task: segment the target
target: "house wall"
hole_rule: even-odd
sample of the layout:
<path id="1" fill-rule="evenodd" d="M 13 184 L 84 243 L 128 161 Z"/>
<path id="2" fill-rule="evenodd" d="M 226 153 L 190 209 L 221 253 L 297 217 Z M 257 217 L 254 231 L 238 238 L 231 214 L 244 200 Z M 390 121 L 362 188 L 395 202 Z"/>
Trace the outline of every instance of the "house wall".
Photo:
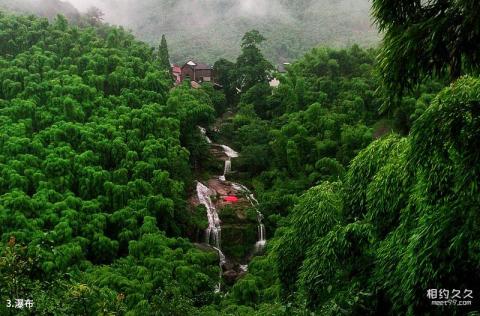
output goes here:
<path id="1" fill-rule="evenodd" d="M 213 82 L 214 80 L 214 72 L 212 69 L 208 69 L 194 70 L 193 66 L 185 65 L 182 69 L 181 77 L 182 79 L 183 80 L 188 77 L 192 80 L 199 81 L 209 81 Z"/>
<path id="2" fill-rule="evenodd" d="M 211 70 L 196 70 L 196 77 L 197 81 L 213 81 L 213 71 Z M 206 78 L 208 78 L 211 80 L 207 80 Z"/>
<path id="3" fill-rule="evenodd" d="M 195 80 L 194 73 L 194 71 L 191 66 L 187 65 L 185 65 L 182 69 L 181 77 L 182 79 L 183 80 L 188 77 L 192 80 Z"/>

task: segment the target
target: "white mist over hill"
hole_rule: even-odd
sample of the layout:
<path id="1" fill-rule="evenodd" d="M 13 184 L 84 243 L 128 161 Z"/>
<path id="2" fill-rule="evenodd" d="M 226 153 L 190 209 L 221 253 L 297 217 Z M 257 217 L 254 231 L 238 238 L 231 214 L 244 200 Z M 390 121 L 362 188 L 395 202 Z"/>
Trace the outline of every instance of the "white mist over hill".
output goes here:
<path id="1" fill-rule="evenodd" d="M 45 10 L 52 11 L 66 6 L 84 13 L 91 7 L 98 7 L 104 14 L 104 21 L 111 24 L 120 25 L 130 30 L 140 39 L 157 45 L 162 35 L 166 35 L 173 61 L 178 62 L 191 58 L 210 63 L 220 58 L 234 59 L 238 55 L 241 39 L 244 33 L 252 29 L 258 29 L 267 39 L 263 48 L 266 56 L 275 63 L 290 61 L 302 55 L 310 48 L 321 45 L 336 47 L 348 46 L 357 43 L 363 46 L 375 45 L 379 37 L 370 19 L 370 0 L 193 0 L 16 0 L 14 4 L 22 10 L 50 17 L 54 17 L 59 12 L 64 14 L 65 10 L 45 13 Z M 0 0 L 0 6 L 4 3 L 11 3 L 11 0 Z M 40 7 L 48 8 L 40 10 Z"/>

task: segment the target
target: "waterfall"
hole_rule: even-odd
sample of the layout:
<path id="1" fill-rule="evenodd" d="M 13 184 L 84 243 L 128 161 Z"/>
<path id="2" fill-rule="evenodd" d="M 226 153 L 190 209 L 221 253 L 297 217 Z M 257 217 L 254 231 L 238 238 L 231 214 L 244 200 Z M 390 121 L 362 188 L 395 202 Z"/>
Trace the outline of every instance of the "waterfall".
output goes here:
<path id="1" fill-rule="evenodd" d="M 261 252 L 264 250 L 266 243 L 266 233 L 265 226 L 263 222 L 264 215 L 258 210 L 258 206 L 259 202 L 258 201 L 247 187 L 241 184 L 233 183 L 232 185 L 234 189 L 239 191 L 244 192 L 248 200 L 255 209 L 256 207 L 258 226 L 258 237 L 257 241 L 255 245 L 255 252 Z"/>
<path id="2" fill-rule="evenodd" d="M 231 160 L 232 158 L 236 158 L 240 155 L 238 153 L 231 148 L 225 145 L 219 145 L 221 146 L 223 150 L 225 155 L 227 156 L 227 160 L 225 160 L 224 171 L 223 175 L 218 178 L 222 181 L 226 181 L 226 178 L 227 174 L 231 172 Z"/>
<path id="3" fill-rule="evenodd" d="M 221 291 L 221 284 L 222 276 L 223 266 L 226 262 L 226 258 L 222 251 L 218 248 L 216 247 L 212 247 L 218 252 L 219 258 L 219 269 L 220 267 L 219 275 L 219 279 L 218 283 L 215 288 L 215 293 L 217 293 Z"/>
<path id="4" fill-rule="evenodd" d="M 220 180 L 224 182 L 225 180 L 226 182 L 226 175 L 231 172 L 231 158 L 229 157 L 225 162 L 224 168 L 224 172 L 222 176 L 219 177 Z"/>
<path id="5" fill-rule="evenodd" d="M 259 224 L 258 229 L 258 240 L 255 245 L 255 249 L 257 252 L 261 252 L 264 250 L 266 243 L 266 236 L 265 227 L 263 223 L 262 224 L 263 215 L 258 210 L 257 213 L 257 219 Z"/>
<path id="6" fill-rule="evenodd" d="M 265 227 L 263 223 L 260 223 L 259 226 L 259 242 L 265 242 Z"/>
<path id="7" fill-rule="evenodd" d="M 212 142 L 209 137 L 208 137 L 206 133 L 206 129 L 204 127 L 198 126 L 198 128 L 205 139 L 210 145 Z"/>
<path id="8" fill-rule="evenodd" d="M 200 182 L 197 182 L 197 195 L 200 203 L 206 207 L 207 213 L 208 223 L 208 227 L 205 232 L 205 242 L 210 245 L 218 252 L 219 258 L 219 263 L 220 271 L 219 282 L 217 286 L 215 291 L 218 292 L 221 290 L 222 266 L 227 262 L 225 256 L 221 250 L 221 229 L 220 220 L 217 212 L 215 206 L 211 200 L 210 196 L 212 191 L 206 186 Z"/>
<path id="9" fill-rule="evenodd" d="M 214 205 L 210 198 L 211 190 L 203 184 L 201 182 L 197 182 L 197 195 L 200 203 L 206 207 L 207 211 L 207 216 L 209 225 L 206 231 L 206 243 L 207 243 L 220 249 L 221 243 L 221 231 L 220 220 L 218 214 Z"/>
<path id="10" fill-rule="evenodd" d="M 205 231 L 205 242 L 218 252 L 219 258 L 219 265 L 220 269 L 219 282 L 215 288 L 215 292 L 220 292 L 223 272 L 223 267 L 226 262 L 226 258 L 221 249 L 221 228 L 219 216 L 215 206 L 210 197 L 213 192 L 206 186 L 200 182 L 197 181 L 197 194 L 199 202 L 207 208 L 208 227 Z M 255 209 L 257 213 L 258 229 L 258 237 L 255 247 L 255 253 L 262 252 L 266 244 L 266 231 L 263 222 L 263 215 L 258 209 L 258 202 L 253 194 L 248 188 L 241 184 L 231 183 L 232 188 L 239 192 L 243 192 L 246 198 Z M 232 159 L 239 157 L 239 154 L 231 148 L 225 145 L 216 145 L 221 147 L 226 157 L 223 175 L 218 178 L 225 183 L 227 174 L 231 173 L 232 165 Z M 197 126 L 207 142 L 211 144 L 212 143 L 206 134 L 206 129 L 200 126 Z M 248 269 L 248 265 L 241 265 L 239 269 L 245 273 Z"/>
<path id="11" fill-rule="evenodd" d="M 229 159 L 225 161 L 224 174 L 225 175 L 231 172 L 231 160 Z"/>
<path id="12" fill-rule="evenodd" d="M 225 145 L 220 145 L 223 149 L 226 156 L 230 158 L 236 158 L 240 155 L 238 153 L 231 148 Z"/>

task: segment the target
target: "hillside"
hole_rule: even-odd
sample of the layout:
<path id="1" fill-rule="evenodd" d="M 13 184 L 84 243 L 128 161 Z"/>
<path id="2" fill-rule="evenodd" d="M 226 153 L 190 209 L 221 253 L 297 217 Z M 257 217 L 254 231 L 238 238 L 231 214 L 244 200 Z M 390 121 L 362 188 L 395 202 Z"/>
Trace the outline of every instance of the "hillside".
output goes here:
<path id="1" fill-rule="evenodd" d="M 107 4 L 103 7 L 107 20 L 130 27 L 136 36 L 149 42 L 156 43 L 160 40 L 161 33 L 165 33 L 169 40 L 172 58 L 178 62 L 192 57 L 211 63 L 221 57 L 232 59 L 238 55 L 240 41 L 243 34 L 252 29 L 257 29 L 269 40 L 264 49 L 267 58 L 275 62 L 297 58 L 311 48 L 319 45 L 344 46 L 355 42 L 369 45 L 375 43 L 377 33 L 370 26 L 368 0 L 356 1 L 349 0 L 337 1 L 326 0 L 318 1 L 305 0 L 293 2 L 282 0 L 241 1 L 235 0 L 191 1 L 187 0 L 173 1 L 138 1 L 124 0 L 123 5 L 111 6 Z"/>
<path id="2" fill-rule="evenodd" d="M 40 16 L 49 18 L 50 19 L 54 17 L 58 14 L 61 14 L 65 16 L 74 21 L 77 20 L 80 14 L 76 8 L 70 3 L 57 0 L 21 0 L 17 1 L 7 0 L 0 0 L 0 7 L 13 12 L 23 12 L 35 14 Z"/>
<path id="3" fill-rule="evenodd" d="M 171 90 L 172 83 L 148 45 L 137 41 L 129 34 L 115 28 L 81 29 L 69 26 L 65 17 L 55 18 L 51 24 L 44 18 L 9 16 L 0 12 L 0 136 L 0 281 L 0 297 L 3 302 L 20 298 L 34 299 L 34 314 L 77 315 L 96 315 L 101 310 L 107 314 L 121 315 L 126 308 L 136 315 L 149 315 L 154 310 L 180 309 L 174 302 L 180 299 L 210 301 L 218 274 L 215 252 L 200 251 L 184 238 L 190 231 L 202 228 L 203 213 L 188 214 L 186 199 L 192 176 L 190 164 L 195 162 L 195 147 L 202 146 L 201 136 L 195 126 L 210 122 L 214 112 L 207 94 L 187 88 Z M 11 314 L 6 304 L 0 304 L 0 315 Z M 150 306 L 144 301 L 151 298 L 158 302 Z M 161 294 L 151 290 L 161 288 Z M 84 302 L 78 306 L 78 297 Z"/>
<path id="4" fill-rule="evenodd" d="M 372 13 L 384 38 L 379 48 L 363 48 L 367 33 L 356 33 L 367 9 L 353 1 L 221 0 L 147 0 L 135 5 L 131 0 L 70 0 L 77 9 L 60 1 L 1 1 L 9 10 L 0 9 L 0 302 L 0 315 L 236 316 L 365 315 L 480 315 L 480 216 L 480 55 L 479 1 L 406 1 L 372 0 Z M 194 55 L 210 62 L 222 56 L 231 58 L 216 60 L 214 75 L 201 66 L 182 74 L 183 81 L 174 81 L 167 41 L 163 37 L 158 50 L 151 46 L 165 32 L 174 46 L 174 61 Z M 274 73 L 274 62 L 299 54 L 323 35 L 332 47 L 314 47 L 284 67 L 286 72 Z M 107 21 L 129 25 L 152 42 L 139 41 L 131 31 L 102 22 L 103 14 L 89 5 L 103 4 Z M 361 43 L 342 48 L 334 47 L 348 42 L 349 35 Z M 238 40 L 241 30 L 256 26 L 264 32 L 249 30 Z M 35 11 L 43 17 L 13 13 Z M 163 24 L 167 32 L 154 31 Z"/>
<path id="5" fill-rule="evenodd" d="M 368 0 L 343 0 L 339 1 L 325 0 L 318 1 L 306 0 L 297 1 L 277 0 L 245 1 L 233 0 L 163 0 L 159 1 L 147 0 L 143 1 L 123 0 L 92 0 L 82 1 L 70 0 L 79 8 L 84 10 L 91 5 L 99 7 L 105 14 L 105 22 L 124 26 L 140 39 L 158 45 L 162 34 L 166 34 L 170 48 L 170 55 L 173 62 L 182 62 L 189 58 L 197 59 L 211 64 L 220 58 L 234 59 L 238 54 L 242 35 L 252 29 L 258 29 L 268 40 L 263 49 L 266 57 L 275 63 L 290 61 L 300 57 L 311 48 L 321 45 L 333 47 L 344 47 L 356 43 L 367 46 L 375 45 L 377 41 L 377 32 L 371 25 Z M 65 4 L 57 0 L 47 0 L 58 4 L 40 8 L 32 7 L 29 3 L 34 0 L 21 0 L 16 2 L 16 7 L 31 12 L 49 16 L 53 13 L 45 13 L 46 8 L 69 14 Z"/>

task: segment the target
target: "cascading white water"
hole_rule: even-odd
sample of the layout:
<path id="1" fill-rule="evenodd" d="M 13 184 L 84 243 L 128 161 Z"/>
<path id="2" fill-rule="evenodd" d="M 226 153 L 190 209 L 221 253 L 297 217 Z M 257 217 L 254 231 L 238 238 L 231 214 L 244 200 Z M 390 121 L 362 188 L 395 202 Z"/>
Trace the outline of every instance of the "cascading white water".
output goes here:
<path id="1" fill-rule="evenodd" d="M 231 160 L 229 157 L 225 162 L 224 168 L 224 172 L 222 176 L 219 177 L 220 181 L 226 182 L 226 175 L 231 172 Z"/>
<path id="2" fill-rule="evenodd" d="M 220 249 L 221 243 L 221 231 L 220 220 L 218 214 L 214 205 L 210 198 L 211 190 L 203 184 L 201 182 L 197 182 L 197 195 L 200 203 L 206 207 L 209 226 L 206 230 L 206 243 L 207 243 Z"/>
<path id="3" fill-rule="evenodd" d="M 225 145 L 220 145 L 223 149 L 225 154 L 230 158 L 237 158 L 239 155 L 236 151 L 229 147 Z"/>
<path id="4" fill-rule="evenodd" d="M 218 252 L 219 258 L 219 263 L 220 271 L 219 282 L 217 286 L 215 291 L 218 292 L 221 290 L 222 266 L 227 262 L 225 256 L 221 250 L 221 229 L 220 220 L 217 212 L 215 206 L 211 200 L 210 196 L 212 191 L 206 186 L 200 182 L 197 182 L 197 196 L 200 203 L 206 207 L 207 212 L 207 216 L 209 225 L 205 233 L 206 237 L 205 238 L 206 243 L 210 245 Z"/>
<path id="5" fill-rule="evenodd" d="M 255 252 L 261 252 L 265 248 L 266 242 L 266 231 L 263 222 L 264 215 L 257 209 L 259 203 L 258 201 L 247 187 L 241 184 L 236 183 L 232 183 L 233 188 L 238 191 L 244 192 L 247 198 L 253 207 L 256 208 L 258 225 L 258 239 L 255 245 Z"/>
<path id="6" fill-rule="evenodd" d="M 231 172 L 231 160 L 232 158 L 236 158 L 240 155 L 238 153 L 231 148 L 225 145 L 220 145 L 222 148 L 224 152 L 227 157 L 227 160 L 225 160 L 224 171 L 223 175 L 218 178 L 222 181 L 226 181 L 226 178 L 227 174 Z"/>
<path id="7" fill-rule="evenodd" d="M 210 144 L 212 143 L 212 142 L 209 137 L 208 137 L 206 133 L 206 129 L 204 127 L 198 126 L 199 129 L 201 133 L 204 137 L 206 141 Z"/>
<path id="8" fill-rule="evenodd" d="M 226 262 L 226 258 L 222 251 L 218 248 L 216 247 L 212 247 L 218 252 L 219 258 L 219 270 L 220 268 L 219 277 L 219 281 L 216 287 L 215 288 L 215 292 L 217 293 L 221 291 L 221 284 L 222 276 L 223 266 Z"/>
<path id="9" fill-rule="evenodd" d="M 225 161 L 224 174 L 225 175 L 231 172 L 231 160 L 229 159 Z"/>
<path id="10" fill-rule="evenodd" d="M 197 195 L 200 203 L 206 207 L 209 225 L 205 232 L 205 237 L 206 243 L 210 244 L 218 253 L 219 257 L 219 263 L 220 271 L 219 282 L 214 292 L 221 292 L 221 285 L 223 266 L 226 262 L 226 258 L 221 249 L 221 231 L 220 220 L 216 209 L 210 197 L 211 193 L 210 189 L 200 182 L 197 182 Z M 243 192 L 250 203 L 256 209 L 258 225 L 258 240 L 255 245 L 255 252 L 262 252 L 266 243 L 266 236 L 265 227 L 263 223 L 263 215 L 258 209 L 258 202 L 251 191 L 246 187 L 240 184 L 235 183 L 231 183 L 232 186 L 236 191 Z M 238 157 L 239 155 L 235 150 L 225 145 L 220 145 L 227 158 L 225 162 L 223 175 L 218 178 L 225 183 L 227 174 L 231 172 L 231 167 L 232 159 Z M 208 143 L 212 143 L 206 134 L 206 129 L 202 127 L 198 126 L 202 134 Z M 241 265 L 240 267 L 241 271 L 246 272 L 248 269 L 248 265 Z"/>
<path id="11" fill-rule="evenodd" d="M 258 210 L 257 212 L 257 219 L 259 223 L 258 230 L 258 240 L 256 244 L 255 245 L 255 249 L 257 252 L 261 252 L 265 248 L 266 242 L 266 236 L 265 227 L 263 223 L 262 222 L 263 218 L 263 214 L 261 214 Z"/>

